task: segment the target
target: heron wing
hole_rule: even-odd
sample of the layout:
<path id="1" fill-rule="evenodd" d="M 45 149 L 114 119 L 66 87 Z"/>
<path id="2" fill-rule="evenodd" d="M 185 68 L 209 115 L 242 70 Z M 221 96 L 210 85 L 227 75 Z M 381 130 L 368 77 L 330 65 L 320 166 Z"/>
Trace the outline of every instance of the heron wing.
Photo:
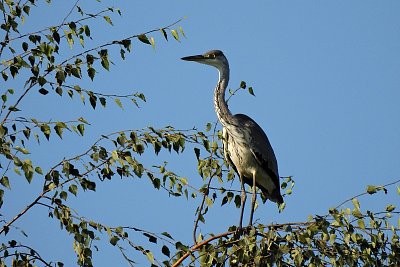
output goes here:
<path id="1" fill-rule="evenodd" d="M 252 119 L 246 115 L 242 114 L 233 115 L 245 129 L 247 129 L 250 135 L 250 140 L 249 145 L 252 153 L 260 165 L 265 170 L 272 180 L 278 190 L 280 189 L 279 182 L 279 177 L 277 161 L 272 147 L 269 141 L 267 136 L 261 127 Z"/>
<path id="2" fill-rule="evenodd" d="M 238 171 L 232 160 L 231 160 L 228 148 L 229 142 L 229 136 L 225 128 L 224 127 L 222 131 L 223 133 L 223 138 L 222 142 L 223 146 L 224 155 L 227 162 L 234 170 L 238 175 L 239 175 Z"/>

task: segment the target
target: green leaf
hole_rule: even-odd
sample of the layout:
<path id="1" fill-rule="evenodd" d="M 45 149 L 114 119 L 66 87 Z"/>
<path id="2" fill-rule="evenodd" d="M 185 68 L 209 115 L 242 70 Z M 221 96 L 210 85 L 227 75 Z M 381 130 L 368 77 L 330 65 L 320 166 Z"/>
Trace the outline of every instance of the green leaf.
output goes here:
<path id="1" fill-rule="evenodd" d="M 164 232 L 160 233 L 164 236 L 165 236 L 173 240 L 172 236 L 167 232 Z"/>
<path id="2" fill-rule="evenodd" d="M 148 237 L 149 241 L 149 242 L 154 243 L 156 244 L 157 242 L 157 238 L 154 236 L 147 233 L 143 233 L 144 236 Z"/>
<path id="3" fill-rule="evenodd" d="M 47 95 L 49 93 L 46 89 L 42 88 L 40 90 L 39 88 L 39 93 L 43 95 Z"/>
<path id="4" fill-rule="evenodd" d="M 32 183 L 31 182 L 33 178 L 33 169 L 31 160 L 27 159 L 23 161 L 22 165 L 22 169 L 24 172 L 25 178 L 27 179 L 28 183 Z"/>
<path id="5" fill-rule="evenodd" d="M 207 123 L 206 128 L 206 132 L 209 132 L 211 129 L 212 128 L 212 124 L 211 123 Z"/>
<path id="6" fill-rule="evenodd" d="M 30 12 L 30 6 L 26 5 L 23 6 L 23 10 L 28 16 Z"/>
<path id="7" fill-rule="evenodd" d="M 377 186 L 369 185 L 367 187 L 367 193 L 369 194 L 373 194 L 377 192 Z"/>
<path id="8" fill-rule="evenodd" d="M 137 37 L 139 41 L 143 42 L 143 43 L 151 45 L 150 41 L 149 40 L 145 34 L 142 34 Z"/>
<path id="9" fill-rule="evenodd" d="M 241 81 L 240 86 L 240 88 L 245 89 L 246 87 L 247 86 L 245 81 Z"/>
<path id="10" fill-rule="evenodd" d="M 360 210 L 360 205 L 358 200 L 356 199 L 358 198 L 353 198 L 352 201 L 354 206 L 356 210 Z"/>
<path id="11" fill-rule="evenodd" d="M 254 92 L 252 87 L 250 87 L 249 86 L 248 91 L 251 95 L 255 96 Z"/>
<path id="12" fill-rule="evenodd" d="M 35 172 L 41 175 L 43 175 L 43 171 L 42 171 L 41 167 L 36 167 L 35 170 Z"/>
<path id="13" fill-rule="evenodd" d="M 89 100 L 92 107 L 94 109 L 96 108 L 97 98 L 95 95 L 91 94 L 89 94 Z"/>
<path id="14" fill-rule="evenodd" d="M 359 211 L 361 210 L 355 209 L 352 211 L 352 215 L 356 217 L 357 218 L 363 218 L 363 214 Z"/>
<path id="15" fill-rule="evenodd" d="M 130 52 L 131 50 L 130 51 L 131 47 L 131 40 L 129 39 L 125 39 L 121 41 L 121 43 L 124 47 L 126 50 Z"/>
<path id="16" fill-rule="evenodd" d="M 52 35 L 54 40 L 59 44 L 60 42 L 60 36 L 58 32 L 56 31 L 54 31 Z"/>
<path id="17" fill-rule="evenodd" d="M 77 128 L 79 132 L 82 136 L 84 135 L 85 127 L 85 125 L 83 124 L 79 124 L 78 123 Z"/>
<path id="18" fill-rule="evenodd" d="M 395 210 L 396 206 L 392 205 L 388 205 L 386 208 L 386 211 L 391 212 L 394 210 Z"/>
<path id="19" fill-rule="evenodd" d="M 367 193 L 372 194 L 373 194 L 379 191 L 384 191 L 385 195 L 387 193 L 387 189 L 383 186 L 378 186 L 368 185 L 367 188 Z"/>
<path id="20" fill-rule="evenodd" d="M 153 37 L 150 37 L 150 41 L 149 39 L 151 46 L 152 44 L 153 49 L 155 49 L 155 41 Z"/>
<path id="21" fill-rule="evenodd" d="M 170 257 L 170 251 L 168 247 L 164 245 L 163 244 L 162 250 L 161 250 L 163 254 L 167 256 L 168 257 Z"/>
<path id="22" fill-rule="evenodd" d="M 4 71 L 1 72 L 4 82 L 5 81 L 7 81 L 8 80 L 8 76 L 6 72 Z"/>
<path id="23" fill-rule="evenodd" d="M 87 120 L 82 117 L 81 117 L 77 119 L 79 120 L 77 121 L 79 121 L 85 124 L 90 125 L 90 124 Z"/>
<path id="24" fill-rule="evenodd" d="M 211 198 L 207 197 L 205 198 L 206 202 L 206 204 L 209 208 L 210 207 L 213 205 L 213 202 Z"/>
<path id="25" fill-rule="evenodd" d="M 44 124 L 43 123 L 40 127 L 41 130 L 45 136 L 48 141 L 51 133 L 51 130 L 49 126 L 50 125 Z"/>
<path id="26" fill-rule="evenodd" d="M 180 42 L 179 35 L 177 31 L 175 30 L 171 30 L 171 34 L 173 35 L 174 39 L 175 39 L 179 42 Z"/>
<path id="27" fill-rule="evenodd" d="M 78 78 L 81 78 L 80 68 L 73 68 L 71 69 L 71 73 L 74 77 Z"/>
<path id="28" fill-rule="evenodd" d="M 40 76 L 39 75 L 37 82 L 38 80 L 39 85 L 42 86 L 47 83 L 47 81 L 44 77 Z"/>
<path id="29" fill-rule="evenodd" d="M 11 189 L 9 182 L 9 180 L 7 176 L 3 176 L 0 180 L 0 184 L 9 189 Z"/>
<path id="30" fill-rule="evenodd" d="M 91 78 L 92 82 L 95 76 L 96 72 L 94 68 L 90 67 L 89 69 L 88 67 L 87 73 L 88 71 L 88 76 Z"/>
<path id="31" fill-rule="evenodd" d="M 113 236 L 111 237 L 109 242 L 114 246 L 116 245 L 119 240 L 120 240 L 118 236 Z"/>
<path id="32" fill-rule="evenodd" d="M 68 196 L 67 192 L 63 191 L 60 193 L 60 198 L 64 200 L 65 202 L 67 200 L 67 196 Z"/>
<path id="33" fill-rule="evenodd" d="M 359 219 L 357 222 L 359 227 L 364 230 L 365 228 L 365 224 L 363 219 Z"/>
<path id="34" fill-rule="evenodd" d="M 182 27 L 180 26 L 179 25 L 179 30 L 182 35 L 182 36 L 186 38 L 186 36 Z"/>
<path id="35" fill-rule="evenodd" d="M 63 92 L 63 89 L 59 86 L 58 86 L 55 91 L 56 91 L 57 94 L 61 96 L 62 96 Z"/>
<path id="36" fill-rule="evenodd" d="M 160 29 L 160 30 L 162 33 L 166 41 L 168 41 L 168 37 L 166 32 L 164 28 Z"/>
<path id="37" fill-rule="evenodd" d="M 55 76 L 57 80 L 58 84 L 62 85 L 61 84 L 65 81 L 65 75 L 64 71 L 60 70 L 58 72 L 57 70 L 56 76 Z"/>
<path id="38" fill-rule="evenodd" d="M 113 26 L 113 24 L 109 16 L 103 16 L 103 17 L 107 23 L 108 23 Z"/>
<path id="39" fill-rule="evenodd" d="M 11 106 L 7 109 L 14 112 L 19 111 L 21 110 L 19 109 L 14 106 Z"/>
<path id="40" fill-rule="evenodd" d="M 105 107 L 106 107 L 106 98 L 102 97 L 99 97 L 99 100 L 102 106 Z"/>
<path id="41" fill-rule="evenodd" d="M 108 72 L 109 70 L 109 61 L 107 57 L 103 58 L 102 57 L 101 64 L 105 70 L 106 69 Z"/>
<path id="42" fill-rule="evenodd" d="M 234 199 L 235 204 L 237 208 L 240 208 L 241 207 L 241 203 L 242 201 L 240 196 L 238 195 L 236 195 Z"/>
<path id="43" fill-rule="evenodd" d="M 117 105 L 122 109 L 124 109 L 122 104 L 119 98 L 115 98 L 114 100 Z"/>
<path id="44" fill-rule="evenodd" d="M 30 154 L 30 153 L 27 149 L 19 147 L 20 146 L 16 146 L 15 149 L 16 150 L 24 154 Z"/>
<path id="45" fill-rule="evenodd" d="M 71 21 L 73 22 L 70 22 L 68 25 L 71 30 L 76 31 L 76 27 L 77 27 L 75 22 Z"/>
<path id="46" fill-rule="evenodd" d="M 23 50 L 26 51 L 28 50 L 28 44 L 25 42 L 23 42 L 22 45 Z"/>
<path id="47" fill-rule="evenodd" d="M 154 257 L 151 251 L 147 251 L 145 252 L 146 256 L 151 263 L 154 264 Z"/>
<path id="48" fill-rule="evenodd" d="M 77 195 L 78 188 L 77 185 L 73 184 L 69 186 L 68 191 L 75 195 L 76 197 Z"/>
<path id="49" fill-rule="evenodd" d="M 63 130 L 68 127 L 66 125 L 64 122 L 57 122 L 55 126 L 54 127 L 55 130 L 57 134 L 60 138 L 62 138 Z"/>

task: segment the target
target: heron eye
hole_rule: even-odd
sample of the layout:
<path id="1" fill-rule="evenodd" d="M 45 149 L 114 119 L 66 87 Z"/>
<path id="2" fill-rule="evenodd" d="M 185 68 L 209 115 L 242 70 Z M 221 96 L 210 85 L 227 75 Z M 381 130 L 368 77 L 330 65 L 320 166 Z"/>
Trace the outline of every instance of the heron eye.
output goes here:
<path id="1" fill-rule="evenodd" d="M 216 55 L 215 54 L 211 54 L 210 57 L 214 59 L 216 58 Z"/>

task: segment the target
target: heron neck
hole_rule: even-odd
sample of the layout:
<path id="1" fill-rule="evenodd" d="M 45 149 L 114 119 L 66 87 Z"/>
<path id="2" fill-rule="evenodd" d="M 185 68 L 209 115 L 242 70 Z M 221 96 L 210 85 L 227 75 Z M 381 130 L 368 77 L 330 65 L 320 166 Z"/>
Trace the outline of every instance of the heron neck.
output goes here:
<path id="1" fill-rule="evenodd" d="M 222 125 L 225 127 L 233 122 L 233 117 L 228 107 L 227 103 L 225 99 L 225 95 L 226 89 L 228 85 L 229 79 L 229 69 L 224 69 L 226 70 L 219 70 L 219 80 L 214 92 L 214 105 L 217 116 Z"/>

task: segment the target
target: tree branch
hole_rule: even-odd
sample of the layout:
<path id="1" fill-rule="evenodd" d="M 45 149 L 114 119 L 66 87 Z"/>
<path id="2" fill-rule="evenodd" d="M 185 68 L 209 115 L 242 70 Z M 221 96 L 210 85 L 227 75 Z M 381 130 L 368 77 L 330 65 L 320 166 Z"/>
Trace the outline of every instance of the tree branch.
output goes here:
<path id="1" fill-rule="evenodd" d="M 230 235 L 236 233 L 233 231 L 229 231 L 211 237 L 201 242 L 196 244 L 193 246 L 182 256 L 172 265 L 172 267 L 176 267 L 180 265 L 188 256 L 203 246 L 207 244 L 216 239 L 229 236 Z"/>

